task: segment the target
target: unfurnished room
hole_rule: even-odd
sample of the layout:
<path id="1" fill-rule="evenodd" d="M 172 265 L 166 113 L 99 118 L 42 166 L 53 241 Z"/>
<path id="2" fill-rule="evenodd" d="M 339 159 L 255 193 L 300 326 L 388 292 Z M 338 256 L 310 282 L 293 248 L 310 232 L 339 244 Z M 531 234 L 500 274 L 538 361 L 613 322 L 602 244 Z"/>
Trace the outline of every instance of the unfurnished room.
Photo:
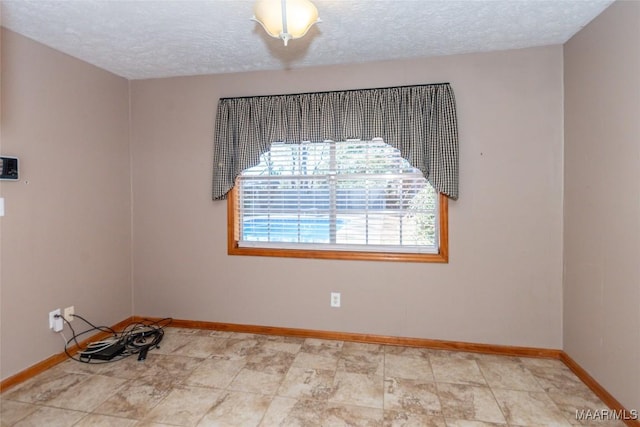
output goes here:
<path id="1" fill-rule="evenodd" d="M 2 0 L 0 48 L 0 426 L 135 426 L 436 426 L 440 427 L 553 426 L 640 426 L 640 0 Z"/>

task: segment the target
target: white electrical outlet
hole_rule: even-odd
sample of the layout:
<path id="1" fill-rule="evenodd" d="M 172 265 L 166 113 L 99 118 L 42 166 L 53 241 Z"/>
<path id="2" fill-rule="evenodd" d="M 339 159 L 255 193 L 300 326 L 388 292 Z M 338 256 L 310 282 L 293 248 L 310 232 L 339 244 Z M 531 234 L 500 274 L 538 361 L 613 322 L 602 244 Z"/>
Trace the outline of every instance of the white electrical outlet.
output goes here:
<path id="1" fill-rule="evenodd" d="M 59 332 L 63 330 L 63 320 L 61 316 L 61 310 L 59 309 L 55 309 L 49 313 L 49 328 L 53 330 L 55 332 Z"/>
<path id="2" fill-rule="evenodd" d="M 331 301 L 330 303 L 331 307 L 339 308 L 341 305 L 341 294 L 338 292 L 331 292 Z"/>
<path id="3" fill-rule="evenodd" d="M 73 320 L 75 312 L 74 306 L 71 306 L 64 309 L 64 318 L 67 322 L 71 322 Z"/>

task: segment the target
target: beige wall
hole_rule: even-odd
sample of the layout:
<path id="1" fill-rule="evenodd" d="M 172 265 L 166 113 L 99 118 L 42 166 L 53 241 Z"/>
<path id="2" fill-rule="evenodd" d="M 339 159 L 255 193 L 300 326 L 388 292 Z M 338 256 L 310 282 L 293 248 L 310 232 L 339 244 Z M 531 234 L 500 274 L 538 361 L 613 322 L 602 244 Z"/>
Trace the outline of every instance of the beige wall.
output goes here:
<path id="1" fill-rule="evenodd" d="M 292 71 L 266 72 L 135 81 L 131 83 L 134 259 L 134 304 L 136 314 L 201 320 L 512 345 L 562 348 L 562 47 L 554 46 L 521 50 L 347 66 L 323 67 Z M 219 97 L 361 88 L 442 82 L 449 81 L 455 91 L 459 113 L 461 182 L 460 200 L 450 203 L 450 263 L 446 265 L 427 264 L 312 260 L 227 256 L 226 251 L 226 203 L 211 201 L 212 148 L 215 108 Z M 342 292 L 342 309 L 329 308 L 330 291 Z"/>
<path id="2" fill-rule="evenodd" d="M 564 350 L 629 409 L 640 408 L 640 109 L 640 51 L 637 44 L 640 39 L 640 2 L 625 2 L 615 3 L 569 41 L 564 48 L 565 74 L 565 118 L 564 309 Z"/>
<path id="3" fill-rule="evenodd" d="M 20 182 L 1 182 L 0 191 L 6 202 L 6 215 L 0 219 L 1 362 L 0 378 L 5 378 L 63 350 L 62 338 L 48 329 L 48 314 L 52 309 L 75 305 L 76 312 L 99 324 L 114 324 L 132 314 L 131 295 L 130 171 L 128 136 L 128 81 L 2 29 L 2 83 L 1 150 L 3 155 L 14 155 L 20 158 Z M 75 320 L 74 325 L 81 329 L 81 321 Z"/>

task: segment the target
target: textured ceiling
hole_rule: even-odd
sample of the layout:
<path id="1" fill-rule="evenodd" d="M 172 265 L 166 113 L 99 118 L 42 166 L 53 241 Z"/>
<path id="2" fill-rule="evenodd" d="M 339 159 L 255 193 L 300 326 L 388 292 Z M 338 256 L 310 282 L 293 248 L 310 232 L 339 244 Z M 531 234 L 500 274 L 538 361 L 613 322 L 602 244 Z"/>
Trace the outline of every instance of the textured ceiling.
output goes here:
<path id="1" fill-rule="evenodd" d="M 611 0 L 315 0 L 322 22 L 314 26 L 304 38 L 291 41 L 286 48 L 280 40 L 269 38 L 259 24 L 251 21 L 253 0 L 102 0 L 52 1 L 1 0 L 2 25 L 39 42 L 127 78 L 135 79 L 276 69 L 421 57 L 510 49 L 563 43 L 611 4 Z"/>

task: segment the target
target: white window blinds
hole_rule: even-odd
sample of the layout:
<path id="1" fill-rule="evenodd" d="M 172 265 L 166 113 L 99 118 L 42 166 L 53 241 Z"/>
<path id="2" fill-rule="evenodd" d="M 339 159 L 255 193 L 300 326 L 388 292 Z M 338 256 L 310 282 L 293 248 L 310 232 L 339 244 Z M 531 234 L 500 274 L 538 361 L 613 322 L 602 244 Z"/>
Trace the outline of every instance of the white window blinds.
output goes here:
<path id="1" fill-rule="evenodd" d="M 270 150 L 262 155 L 259 165 L 245 170 L 238 179 L 238 195 L 235 207 L 239 230 L 238 246 L 248 247 L 387 252 L 438 253 L 438 198 L 436 192 L 421 173 L 400 156 L 400 152 L 379 138 L 368 141 L 352 140 L 338 142 L 328 141 L 317 143 L 273 143 Z"/>

